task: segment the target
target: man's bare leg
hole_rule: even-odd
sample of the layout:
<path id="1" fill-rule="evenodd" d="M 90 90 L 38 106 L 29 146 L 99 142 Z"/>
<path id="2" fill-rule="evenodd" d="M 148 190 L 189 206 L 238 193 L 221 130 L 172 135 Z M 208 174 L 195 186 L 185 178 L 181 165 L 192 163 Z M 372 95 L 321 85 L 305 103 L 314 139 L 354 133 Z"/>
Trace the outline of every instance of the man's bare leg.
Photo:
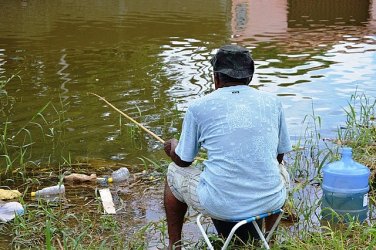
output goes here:
<path id="1" fill-rule="evenodd" d="M 164 199 L 164 203 L 167 221 L 168 229 L 169 241 L 169 245 L 168 249 L 171 250 L 173 249 L 180 250 L 181 248 L 180 244 L 181 238 L 182 229 L 184 221 L 184 217 L 187 210 L 187 205 L 176 198 L 171 191 L 166 180 L 165 183 Z M 173 247 L 176 242 L 180 245 Z"/>
<path id="2" fill-rule="evenodd" d="M 265 218 L 265 231 L 268 232 L 270 231 L 278 217 L 279 217 L 279 214 L 274 214 L 272 215 L 271 215 Z"/>
<path id="3" fill-rule="evenodd" d="M 273 214 L 275 215 L 271 215 L 265 218 L 265 238 L 266 238 L 273 226 L 276 220 L 278 219 L 279 215 L 280 214 Z M 275 240 L 274 235 L 275 235 L 274 233 L 270 240 L 269 244 L 272 245 L 274 242 L 274 238 Z"/>

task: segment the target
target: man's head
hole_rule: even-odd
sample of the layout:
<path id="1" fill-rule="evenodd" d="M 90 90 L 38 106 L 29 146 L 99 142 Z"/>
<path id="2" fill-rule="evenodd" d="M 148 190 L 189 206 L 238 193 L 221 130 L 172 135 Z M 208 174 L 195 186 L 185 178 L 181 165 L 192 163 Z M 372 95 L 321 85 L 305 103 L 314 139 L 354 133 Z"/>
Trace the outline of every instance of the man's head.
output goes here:
<path id="1" fill-rule="evenodd" d="M 252 78 L 254 71 L 254 62 L 249 52 L 246 48 L 236 45 L 225 45 L 218 50 L 215 56 L 211 59 L 211 63 L 213 67 L 215 83 L 217 88 L 234 85 L 242 85 L 249 84 Z"/>

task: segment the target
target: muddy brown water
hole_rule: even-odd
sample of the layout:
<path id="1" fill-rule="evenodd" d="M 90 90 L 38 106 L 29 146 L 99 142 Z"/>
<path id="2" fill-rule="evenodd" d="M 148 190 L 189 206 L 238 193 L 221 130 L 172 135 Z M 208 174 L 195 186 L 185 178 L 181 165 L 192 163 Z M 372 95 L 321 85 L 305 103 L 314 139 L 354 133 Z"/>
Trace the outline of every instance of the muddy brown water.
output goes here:
<path id="1" fill-rule="evenodd" d="M 284 105 L 291 138 L 295 140 L 303 133 L 302 122 L 305 116 L 312 113 L 312 107 L 322 118 L 322 136 L 334 137 L 336 128 L 345 122 L 344 108 L 355 90 L 376 96 L 375 80 L 376 76 L 376 0 L 317 0 L 288 0 L 256 1 L 236 0 L 181 1 L 175 0 L 141 1 L 90 1 L 2 0 L 0 6 L 0 80 L 17 73 L 20 78 L 15 78 L 5 86 L 9 100 L 0 94 L 1 107 L 0 126 L 8 122 L 8 135 L 12 138 L 8 143 L 14 146 L 26 145 L 25 161 L 29 161 L 36 171 L 53 171 L 56 175 L 65 170 L 58 167 L 46 168 L 49 162 L 53 167 L 68 159 L 74 162 L 83 157 L 92 159 L 99 158 L 112 163 L 135 165 L 142 164 L 144 157 L 157 161 L 165 156 L 159 143 L 144 133 L 140 134 L 113 110 L 88 92 L 100 94 L 120 109 L 133 117 L 164 139 L 178 135 L 184 111 L 190 101 L 213 91 L 209 60 L 219 46 L 228 43 L 237 43 L 250 49 L 256 62 L 256 73 L 251 84 L 259 89 L 278 95 Z M 132 202 L 142 204 L 144 218 L 134 223 L 131 218 L 127 223 L 140 225 L 163 218 L 160 190 L 151 189 L 147 192 L 153 197 L 144 200 L 131 197 Z M 49 106 L 32 123 L 28 123 L 37 111 L 50 102 Z M 109 173 L 117 167 L 111 164 L 101 172 Z M 31 136 L 24 131 L 16 134 L 25 125 Z M 195 234 L 196 228 L 192 226 L 186 230 Z M 0 185 L 9 185 L 2 176 Z M 1 157 L 1 166 L 5 166 L 5 159 Z"/>

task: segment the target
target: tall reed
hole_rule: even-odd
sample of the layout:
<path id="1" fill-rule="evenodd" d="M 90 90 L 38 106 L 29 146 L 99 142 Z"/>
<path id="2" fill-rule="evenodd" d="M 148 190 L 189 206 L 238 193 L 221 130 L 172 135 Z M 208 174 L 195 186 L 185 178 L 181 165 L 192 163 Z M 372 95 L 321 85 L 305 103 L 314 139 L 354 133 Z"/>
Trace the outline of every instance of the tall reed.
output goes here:
<path id="1" fill-rule="evenodd" d="M 316 167 L 312 176 L 308 171 L 304 171 L 309 178 L 303 178 L 306 184 L 313 184 L 317 183 L 317 187 L 308 188 L 309 192 L 305 191 L 308 186 L 303 184 L 295 186 L 292 198 L 297 205 L 294 207 L 299 215 L 300 221 L 291 226 L 287 227 L 282 227 L 280 231 L 280 239 L 283 239 L 273 248 L 302 249 L 372 249 L 376 245 L 373 213 L 374 215 L 375 193 L 373 189 L 369 194 L 370 200 L 370 218 L 368 223 L 359 224 L 359 222 L 353 221 L 344 226 L 321 224 L 320 221 L 319 207 L 321 203 L 321 188 L 319 188 L 321 181 L 321 170 L 324 165 L 339 158 L 338 152 L 338 148 L 342 146 L 349 146 L 353 148 L 354 154 L 354 158 L 369 167 L 374 177 L 375 173 L 375 162 L 376 152 L 375 150 L 376 132 L 374 119 L 375 115 L 375 99 L 371 97 L 367 97 L 364 93 L 355 93 L 351 97 L 347 107 L 345 107 L 346 117 L 346 126 L 338 128 L 337 133 L 338 138 L 331 140 L 334 143 L 323 142 L 321 136 L 316 131 L 309 132 L 308 141 L 306 136 L 303 142 L 302 152 L 297 152 L 292 164 L 296 167 L 295 180 L 299 180 L 298 175 L 306 166 Z M 374 182 L 374 179 L 371 179 L 371 187 Z M 296 196 L 296 191 L 300 194 Z M 318 127 L 313 126 L 314 130 Z M 312 119 L 316 120 L 313 115 Z M 306 202 L 310 200 L 314 202 Z"/>
<path id="2" fill-rule="evenodd" d="M 45 145 L 45 148 L 50 148 L 47 158 L 49 162 L 54 159 L 57 163 L 63 155 L 63 137 L 65 124 L 68 120 L 65 116 L 67 109 L 67 104 L 60 99 L 59 107 L 50 102 L 41 107 L 38 111 L 30 115 L 30 118 L 22 126 L 18 128 L 13 125 L 11 109 L 17 104 L 13 101 L 11 105 L 6 106 L 2 105 L 0 116 L 5 117 L 0 124 L 0 163 L 3 168 L 0 171 L 6 175 L 12 172 L 16 172 L 24 176 L 26 175 L 26 167 L 29 165 L 36 165 L 34 161 L 43 158 L 43 155 L 37 155 L 31 151 L 36 144 L 40 146 Z M 8 100 L 13 99 L 7 95 L 6 88 L 7 84 L 16 77 L 14 76 L 0 82 L 0 101 L 3 103 L 4 98 Z"/>

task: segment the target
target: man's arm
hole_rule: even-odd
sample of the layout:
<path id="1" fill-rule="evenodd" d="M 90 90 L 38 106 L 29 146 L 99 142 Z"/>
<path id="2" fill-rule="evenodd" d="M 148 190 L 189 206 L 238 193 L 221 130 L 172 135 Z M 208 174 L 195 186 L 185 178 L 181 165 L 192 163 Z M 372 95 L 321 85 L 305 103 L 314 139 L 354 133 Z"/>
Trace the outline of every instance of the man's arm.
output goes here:
<path id="1" fill-rule="evenodd" d="M 181 160 L 181 159 L 175 152 L 175 148 L 177 147 L 178 143 L 179 142 L 175 139 L 170 139 L 164 143 L 164 148 L 165 152 L 172 160 L 175 164 L 181 167 L 187 167 L 191 165 L 192 163 L 193 162 L 188 162 Z"/>

